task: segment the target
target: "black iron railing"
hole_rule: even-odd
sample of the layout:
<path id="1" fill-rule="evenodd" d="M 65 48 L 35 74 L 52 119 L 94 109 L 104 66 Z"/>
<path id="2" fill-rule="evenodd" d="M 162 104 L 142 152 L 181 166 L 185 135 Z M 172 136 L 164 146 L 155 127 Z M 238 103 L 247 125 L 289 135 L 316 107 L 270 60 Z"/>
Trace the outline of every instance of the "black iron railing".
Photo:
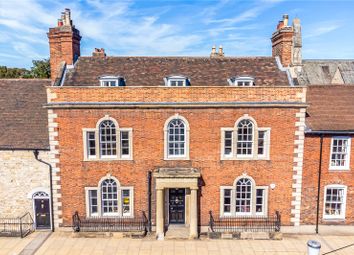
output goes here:
<path id="1" fill-rule="evenodd" d="M 0 236 L 19 237 L 23 238 L 29 234 L 34 231 L 34 224 L 32 216 L 28 212 L 23 215 L 23 216 L 15 218 L 0 218 Z"/>
<path id="2" fill-rule="evenodd" d="M 281 217 L 280 212 L 276 211 L 274 216 L 264 217 L 260 216 L 256 216 L 228 217 L 223 217 L 216 220 L 214 218 L 211 211 L 209 211 L 210 219 L 209 223 L 209 227 L 212 232 L 279 232 L 281 224 Z"/>
<path id="3" fill-rule="evenodd" d="M 87 218 L 78 216 L 80 215 L 76 211 L 72 218 L 73 222 L 73 228 L 75 232 L 131 232 L 140 231 L 147 232 L 148 221 L 146 216 L 144 212 L 142 212 L 142 217 L 138 218 L 118 217 L 89 217 Z"/>

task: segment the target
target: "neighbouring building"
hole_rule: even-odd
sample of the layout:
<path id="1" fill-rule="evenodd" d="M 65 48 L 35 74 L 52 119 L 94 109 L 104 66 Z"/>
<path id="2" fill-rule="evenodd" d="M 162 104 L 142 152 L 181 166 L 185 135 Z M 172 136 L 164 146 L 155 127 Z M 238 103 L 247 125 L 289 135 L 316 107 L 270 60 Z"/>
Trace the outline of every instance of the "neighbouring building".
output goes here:
<path id="1" fill-rule="evenodd" d="M 20 217 L 29 212 L 34 220 L 36 228 L 51 228 L 49 166 L 35 159 L 35 154 L 40 160 L 49 161 L 49 146 L 47 116 L 47 110 L 42 107 L 47 103 L 46 90 L 46 86 L 50 86 L 50 80 L 36 79 L 0 79 L 0 188 L 0 218 L 7 218 Z"/>

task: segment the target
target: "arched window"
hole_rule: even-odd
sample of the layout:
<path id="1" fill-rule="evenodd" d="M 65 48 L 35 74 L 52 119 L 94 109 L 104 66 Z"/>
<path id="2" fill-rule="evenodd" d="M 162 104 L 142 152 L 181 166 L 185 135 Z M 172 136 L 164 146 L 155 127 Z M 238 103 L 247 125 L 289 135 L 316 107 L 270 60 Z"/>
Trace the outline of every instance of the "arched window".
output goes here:
<path id="1" fill-rule="evenodd" d="M 103 215 L 116 214 L 118 213 L 118 193 L 117 184 L 115 180 L 111 179 L 107 179 L 102 182 L 101 186 L 102 204 L 102 209 Z"/>
<path id="2" fill-rule="evenodd" d="M 174 119 L 169 122 L 168 127 L 168 136 L 167 134 L 168 142 L 168 156 L 184 156 L 186 152 L 186 126 L 183 120 L 179 119 Z"/>
<path id="3" fill-rule="evenodd" d="M 237 181 L 236 186 L 236 214 L 250 214 L 252 209 L 252 183 L 250 179 L 246 178 L 242 178 Z"/>
<path id="4" fill-rule="evenodd" d="M 253 133 L 254 127 L 253 122 L 247 119 L 246 119 L 239 121 L 237 128 L 237 155 L 241 155 L 250 156 L 253 154 L 253 141 L 254 131 Z"/>
<path id="5" fill-rule="evenodd" d="M 99 130 L 100 155 L 103 157 L 109 157 L 116 156 L 117 152 L 116 138 L 116 127 L 113 121 L 109 120 L 105 120 L 100 123 Z"/>

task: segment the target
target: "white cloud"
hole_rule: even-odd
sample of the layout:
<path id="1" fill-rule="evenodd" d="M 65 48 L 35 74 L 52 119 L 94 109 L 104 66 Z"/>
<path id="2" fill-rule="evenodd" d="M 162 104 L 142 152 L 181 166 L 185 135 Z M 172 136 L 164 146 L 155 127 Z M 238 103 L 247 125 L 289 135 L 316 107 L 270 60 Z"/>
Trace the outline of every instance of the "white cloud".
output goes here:
<path id="1" fill-rule="evenodd" d="M 306 38 L 311 38 L 318 37 L 336 30 L 342 27 L 343 23 L 344 22 L 338 21 L 328 21 L 324 22 L 318 23 L 311 25 L 311 27 L 306 32 L 303 37 Z"/>

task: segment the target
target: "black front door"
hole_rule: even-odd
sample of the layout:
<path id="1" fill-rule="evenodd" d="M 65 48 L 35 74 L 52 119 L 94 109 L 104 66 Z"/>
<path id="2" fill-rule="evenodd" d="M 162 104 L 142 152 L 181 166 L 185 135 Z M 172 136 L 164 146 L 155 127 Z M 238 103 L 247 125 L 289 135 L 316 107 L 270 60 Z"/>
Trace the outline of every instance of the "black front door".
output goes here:
<path id="1" fill-rule="evenodd" d="M 174 224 L 184 224 L 185 222 L 185 189 L 169 189 L 169 223 Z"/>
<path id="2" fill-rule="evenodd" d="M 36 224 L 36 228 L 41 228 L 43 229 L 50 228 L 50 214 L 49 199 L 36 199 L 34 200 L 35 206 L 35 212 Z"/>

